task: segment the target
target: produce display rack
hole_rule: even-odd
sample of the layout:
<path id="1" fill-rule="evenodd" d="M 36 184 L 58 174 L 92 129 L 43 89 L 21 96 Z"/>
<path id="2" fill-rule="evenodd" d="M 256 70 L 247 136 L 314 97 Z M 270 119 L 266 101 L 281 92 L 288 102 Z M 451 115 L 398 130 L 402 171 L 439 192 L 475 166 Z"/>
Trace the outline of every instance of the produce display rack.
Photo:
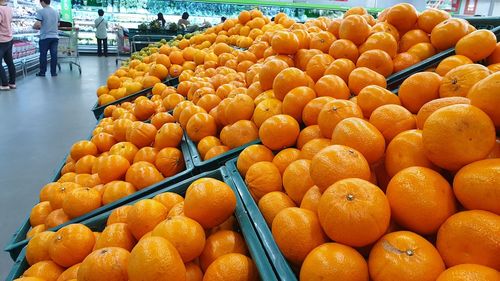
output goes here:
<path id="1" fill-rule="evenodd" d="M 161 183 L 156 191 L 152 193 L 145 194 L 125 204 L 130 205 L 142 199 L 150 199 L 159 194 L 166 192 L 172 192 L 184 196 L 188 187 L 195 181 L 201 178 L 213 178 L 224 182 L 232 188 L 236 196 L 237 203 L 234 215 L 239 225 L 240 232 L 243 236 L 247 245 L 250 255 L 255 263 L 262 280 L 271 281 L 278 281 L 272 266 L 266 255 L 265 250 L 252 224 L 252 221 L 243 203 L 242 199 L 238 194 L 235 184 L 224 166 L 215 170 L 202 173 L 180 182 L 173 185 L 169 183 Z M 6 280 L 11 281 L 21 276 L 24 271 L 29 267 L 26 258 L 26 248 L 24 247 L 16 260 L 14 265 L 9 275 Z M 111 209 L 105 213 L 92 217 L 80 222 L 94 231 L 102 231 L 106 225 L 107 220 L 112 211 Z"/>
<path id="2" fill-rule="evenodd" d="M 289 263 L 281 252 L 273 237 L 271 231 L 257 205 L 250 193 L 236 166 L 237 157 L 226 162 L 226 167 L 231 177 L 252 221 L 256 231 L 267 253 L 269 258 L 275 269 L 279 280 L 286 281 L 297 281 L 298 279 L 295 272 L 290 263 Z"/>
<path id="3" fill-rule="evenodd" d="M 151 93 L 152 87 L 151 87 L 144 89 L 135 93 L 109 103 L 99 106 L 98 102 L 92 107 L 92 111 L 96 119 L 100 119 L 104 112 L 105 108 L 111 105 L 115 105 L 120 104 L 125 102 L 129 102 L 140 96 L 146 96 Z M 166 80 L 162 82 L 168 86 L 176 86 L 178 83 L 178 78 L 171 78 Z"/>
<path id="4" fill-rule="evenodd" d="M 166 178 L 159 182 L 137 191 L 129 196 L 124 197 L 109 204 L 104 205 L 86 214 L 71 220 L 54 228 L 50 229 L 54 231 L 66 225 L 74 223 L 78 223 L 128 203 L 165 187 L 176 183 L 192 176 L 193 174 L 194 167 L 186 140 L 184 138 L 181 142 L 181 150 L 183 155 L 185 166 L 185 170 L 171 177 Z M 26 239 L 26 235 L 30 228 L 29 213 L 27 218 L 22 225 L 13 235 L 11 239 L 4 249 L 4 251 L 8 252 L 13 260 L 15 260 L 21 251 L 22 248 L 28 243 L 29 239 Z M 57 181 L 61 175 L 61 171 L 65 164 L 66 156 L 52 179 L 49 181 L 53 182 Z"/>

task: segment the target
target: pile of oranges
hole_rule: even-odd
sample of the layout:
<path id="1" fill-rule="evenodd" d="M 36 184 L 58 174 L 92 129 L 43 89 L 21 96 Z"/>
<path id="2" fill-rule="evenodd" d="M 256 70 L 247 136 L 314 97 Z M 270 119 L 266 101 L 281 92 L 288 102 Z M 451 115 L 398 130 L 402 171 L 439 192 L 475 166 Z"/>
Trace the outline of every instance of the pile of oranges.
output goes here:
<path id="1" fill-rule="evenodd" d="M 496 137 L 500 126 L 500 46 L 491 30 L 477 30 L 467 22 L 433 8 L 419 13 L 409 4 L 398 4 L 385 10 L 375 19 L 360 7 L 349 9 L 342 19 L 318 18 L 300 24 L 280 12 L 272 22 L 258 10 L 243 11 L 237 19 L 230 19 L 188 39 L 181 39 L 176 46 L 163 45 L 154 53 L 119 69 L 98 92 L 100 105 L 141 87 L 153 87 L 151 97 L 139 97 L 135 101 L 107 107 L 91 141 L 81 141 L 74 145 L 60 180 L 42 189 L 41 203 L 34 208 L 31 235 L 104 203 L 110 202 L 182 170 L 182 156 L 177 148 L 184 132 L 195 142 L 202 159 L 209 159 L 259 138 L 263 144 L 249 146 L 239 154 L 237 167 L 271 230 L 278 247 L 304 280 L 440 280 L 499 280 L 500 224 L 500 140 Z M 411 75 L 400 85 L 397 96 L 387 89 L 386 77 L 450 47 L 455 47 L 456 54 L 441 61 L 435 68 Z M 206 230 L 217 225 L 205 225 L 179 203 L 171 212 L 196 220 Z M 180 84 L 175 89 L 158 83 L 168 75 L 179 77 Z M 108 252 L 93 257 L 79 272 L 100 266 L 96 260 Z M 136 240 L 156 225 L 152 224 L 138 236 L 127 218 L 128 229 Z M 132 251 L 131 260 L 138 246 L 144 260 L 149 247 L 139 242 Z M 252 274 L 237 274 L 225 280 L 253 280 Z M 144 266 L 143 275 L 163 267 L 161 260 L 154 267 Z M 128 263 L 128 278 L 136 274 Z M 139 280 L 161 280 L 152 275 Z M 202 266 L 207 281 L 210 269 Z M 121 240 L 126 234 L 117 234 L 116 239 Z"/>
<path id="2" fill-rule="evenodd" d="M 27 234 L 28 239 L 35 234 L 45 230 L 59 225 L 133 193 L 181 172 L 185 169 L 184 156 L 179 148 L 183 133 L 183 129 L 171 119 L 163 123 L 156 122 L 152 124 L 128 119 L 121 119 L 103 118 L 93 132 L 91 140 L 82 140 L 75 143 L 71 148 L 70 153 L 61 171 L 61 176 L 57 181 L 46 184 L 40 191 L 40 203 L 34 206 L 30 215 L 30 223 L 33 228 Z"/>
<path id="3" fill-rule="evenodd" d="M 124 281 L 149 280 L 169 280 L 173 281 L 196 280 L 214 281 L 225 280 L 259 280 L 259 274 L 254 263 L 248 256 L 248 251 L 245 241 L 240 233 L 236 232 L 237 222 L 233 214 L 236 207 L 236 197 L 232 189 L 225 183 L 212 178 L 202 178 L 193 182 L 188 188 L 184 198 L 178 194 L 169 192 L 160 194 L 151 199 L 143 199 L 132 205 L 122 206 L 111 213 L 102 232 L 94 232 L 83 224 L 69 224 L 56 232 L 44 231 L 34 236 L 27 245 L 26 256 L 29 267 L 17 281 L 93 280 Z"/>

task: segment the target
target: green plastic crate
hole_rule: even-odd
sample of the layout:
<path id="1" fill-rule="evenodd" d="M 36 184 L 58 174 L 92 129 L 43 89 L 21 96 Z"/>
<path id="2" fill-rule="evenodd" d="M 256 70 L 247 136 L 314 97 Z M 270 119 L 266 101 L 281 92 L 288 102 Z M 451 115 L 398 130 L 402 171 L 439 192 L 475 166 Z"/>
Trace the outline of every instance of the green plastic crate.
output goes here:
<path id="1" fill-rule="evenodd" d="M 150 94 L 152 89 L 152 86 L 151 88 L 147 88 L 130 95 L 124 97 L 107 104 L 100 106 L 99 106 L 97 102 L 95 104 L 92 109 L 91 109 L 96 119 L 99 120 L 102 116 L 106 107 L 113 105 L 121 104 L 125 102 L 130 102 L 136 99 L 137 97 L 142 96 L 146 96 Z M 168 86 L 176 86 L 179 82 L 178 78 L 176 77 L 174 78 L 168 79 L 162 82 Z"/>
<path id="2" fill-rule="evenodd" d="M 262 143 L 259 139 L 253 141 L 236 148 L 230 150 L 216 157 L 212 158 L 208 160 L 203 160 L 197 149 L 197 144 L 192 141 L 188 136 L 187 133 L 184 133 L 184 138 L 186 139 L 193 162 L 196 170 L 199 171 L 205 171 L 213 169 L 225 165 L 226 162 L 231 159 L 238 155 L 243 150 L 248 146 Z"/>
<path id="3" fill-rule="evenodd" d="M 132 204 L 142 199 L 152 198 L 157 195 L 166 192 L 172 192 L 180 194 L 184 196 L 187 189 L 191 183 L 198 179 L 207 177 L 217 179 L 225 182 L 234 190 L 237 200 L 237 204 L 235 212 L 235 217 L 239 224 L 240 231 L 244 238 L 248 247 L 251 256 L 256 265 L 262 280 L 271 281 L 279 281 L 277 277 L 254 228 L 251 220 L 236 189 L 235 185 L 231 177 L 224 166 L 219 169 L 203 173 L 173 185 L 166 183 L 162 184 L 161 189 L 155 192 L 127 203 Z M 9 275 L 6 280 L 9 281 L 19 277 L 29 267 L 25 258 L 25 247 L 15 262 L 15 263 Z M 81 222 L 83 224 L 95 231 L 102 231 L 111 212 L 107 212 Z"/>
<path id="4" fill-rule="evenodd" d="M 183 154 L 185 165 L 186 166 L 185 170 L 171 177 L 165 179 L 148 187 L 142 189 L 130 195 L 106 205 L 104 205 L 97 209 L 82 216 L 73 219 L 50 230 L 56 230 L 68 224 L 80 222 L 120 206 L 156 191 L 168 185 L 174 184 L 193 175 L 194 167 L 186 140 L 184 138 L 181 142 L 181 150 Z M 22 225 L 13 235 L 9 243 L 5 246 L 4 251 L 8 252 L 13 260 L 15 260 L 24 246 L 28 243 L 29 239 L 26 239 L 26 235 L 31 227 L 29 220 L 29 213 L 27 218 Z M 59 168 L 51 180 L 51 182 L 57 181 L 61 175 L 61 171 L 65 163 L 66 156 L 63 160 Z"/>
<path id="5" fill-rule="evenodd" d="M 240 196 L 254 225 L 256 231 L 259 236 L 279 279 L 285 281 L 297 281 L 298 279 L 291 265 L 282 254 L 272 235 L 271 230 L 268 226 L 256 203 L 252 197 L 243 179 L 239 173 L 236 166 L 237 158 L 235 158 L 226 162 L 226 167 L 234 182 Z"/>

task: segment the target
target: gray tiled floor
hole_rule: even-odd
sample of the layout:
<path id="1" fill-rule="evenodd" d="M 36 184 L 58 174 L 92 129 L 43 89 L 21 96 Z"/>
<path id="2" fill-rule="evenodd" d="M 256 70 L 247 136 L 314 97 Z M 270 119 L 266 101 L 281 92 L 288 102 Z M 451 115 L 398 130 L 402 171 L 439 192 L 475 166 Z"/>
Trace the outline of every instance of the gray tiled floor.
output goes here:
<path id="1" fill-rule="evenodd" d="M 114 58 L 81 57 L 82 73 L 81 78 L 76 71 L 70 72 L 68 65 L 63 65 L 58 77 L 48 77 L 44 78 L 36 77 L 32 74 L 24 78 L 20 78 L 17 83 L 18 90 L 0 93 L 0 245 L 2 249 L 15 231 L 26 218 L 31 208 L 37 201 L 39 189 L 53 176 L 55 169 L 68 151 L 73 142 L 87 137 L 96 122 L 90 110 L 96 100 L 95 91 L 98 85 L 105 83 L 106 77 L 116 69 Z M 4 280 L 13 263 L 7 253 L 3 252 L 0 255 L 0 280 Z"/>

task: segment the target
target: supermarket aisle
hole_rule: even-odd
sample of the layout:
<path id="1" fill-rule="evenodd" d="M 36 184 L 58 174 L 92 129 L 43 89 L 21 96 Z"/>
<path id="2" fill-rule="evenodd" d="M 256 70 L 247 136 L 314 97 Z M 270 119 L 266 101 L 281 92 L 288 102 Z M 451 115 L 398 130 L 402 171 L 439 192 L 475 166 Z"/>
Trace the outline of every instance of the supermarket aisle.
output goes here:
<path id="1" fill-rule="evenodd" d="M 63 65 L 58 77 L 35 78 L 34 73 L 25 78 L 19 78 L 16 91 L 0 92 L 0 236 L 0 244 L 2 251 L 0 255 L 0 280 L 4 280 L 11 267 L 12 263 L 7 253 L 3 252 L 3 248 L 12 235 L 29 213 L 30 209 L 38 200 L 38 193 L 41 187 L 53 176 L 54 172 L 74 141 L 87 137 L 96 122 L 90 110 L 96 100 L 95 91 L 98 86 L 105 82 L 108 74 L 116 69 L 114 58 L 81 57 L 82 74 L 81 78 L 76 71 L 71 72 L 67 64 Z"/>

